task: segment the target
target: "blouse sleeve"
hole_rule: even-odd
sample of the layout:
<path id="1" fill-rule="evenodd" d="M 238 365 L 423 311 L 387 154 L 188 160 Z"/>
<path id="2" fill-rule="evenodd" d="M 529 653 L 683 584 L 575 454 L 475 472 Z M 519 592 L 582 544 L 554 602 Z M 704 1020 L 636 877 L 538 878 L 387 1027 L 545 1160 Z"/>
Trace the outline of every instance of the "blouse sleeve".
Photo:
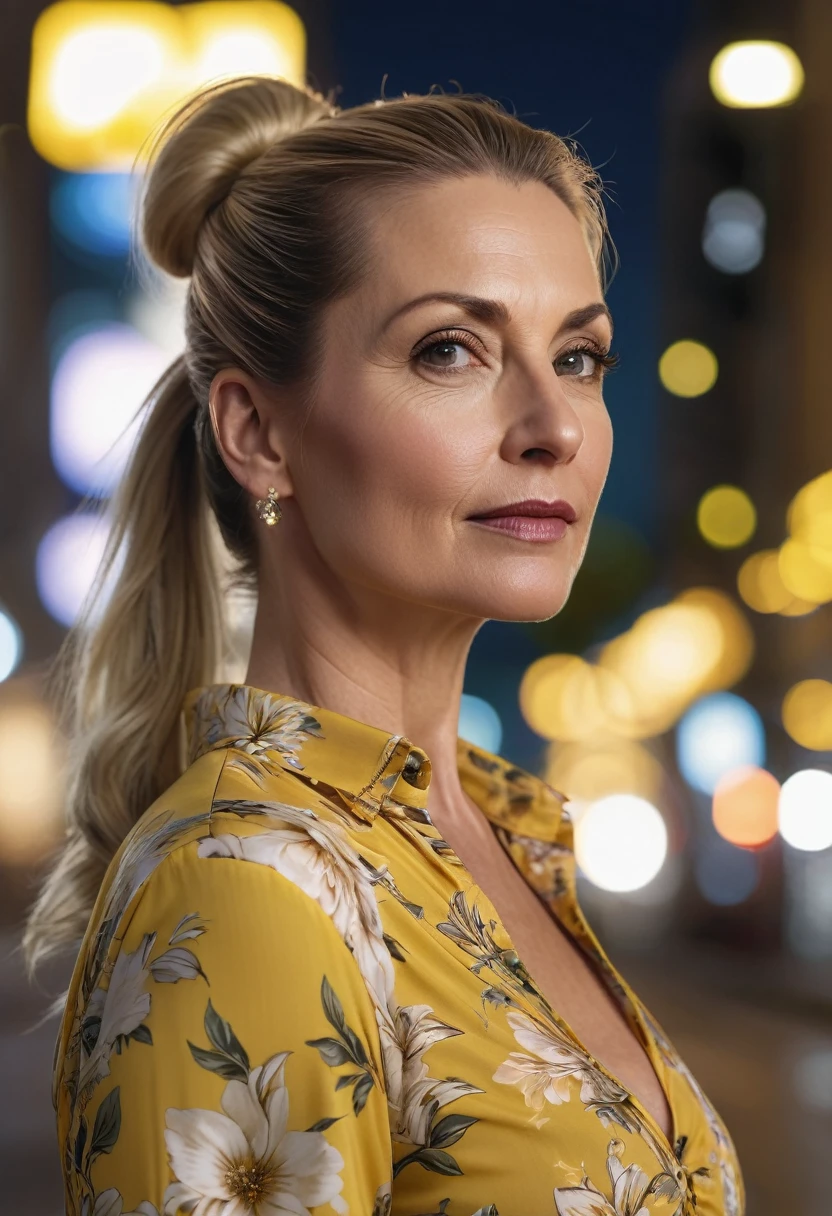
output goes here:
<path id="1" fill-rule="evenodd" d="M 96 1039 L 78 1095 L 89 1093 L 75 1146 L 80 1184 L 79 1216 L 178 1216 L 192 1211 L 367 1215 L 388 1210 L 392 1169 L 391 1144 L 377 1021 L 365 982 L 328 909 L 281 872 L 214 844 L 239 838 L 227 836 L 179 847 L 157 867 L 133 911 L 100 1005 L 86 1021 Z"/>

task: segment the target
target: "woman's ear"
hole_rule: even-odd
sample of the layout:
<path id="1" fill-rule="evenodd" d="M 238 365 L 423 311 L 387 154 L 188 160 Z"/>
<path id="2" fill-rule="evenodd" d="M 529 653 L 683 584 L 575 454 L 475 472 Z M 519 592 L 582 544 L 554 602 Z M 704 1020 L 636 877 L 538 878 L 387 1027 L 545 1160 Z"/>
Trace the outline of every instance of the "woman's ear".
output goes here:
<path id="1" fill-rule="evenodd" d="M 209 410 L 216 444 L 222 459 L 234 478 L 255 498 L 264 498 L 269 486 L 274 486 L 280 498 L 288 498 L 294 491 L 286 460 L 286 449 L 282 443 L 277 422 L 274 390 L 268 391 L 258 379 L 238 368 L 225 368 L 215 374 L 209 392 Z"/>

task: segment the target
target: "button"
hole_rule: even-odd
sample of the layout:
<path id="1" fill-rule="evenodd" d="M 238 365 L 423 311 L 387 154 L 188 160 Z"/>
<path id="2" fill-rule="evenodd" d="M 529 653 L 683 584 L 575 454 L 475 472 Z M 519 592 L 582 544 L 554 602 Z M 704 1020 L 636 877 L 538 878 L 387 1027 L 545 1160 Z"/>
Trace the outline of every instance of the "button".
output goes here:
<path id="1" fill-rule="evenodd" d="M 405 781 L 414 786 L 418 786 L 419 782 L 419 778 L 422 768 L 422 760 L 418 752 L 410 751 L 405 759 L 402 774 Z"/>

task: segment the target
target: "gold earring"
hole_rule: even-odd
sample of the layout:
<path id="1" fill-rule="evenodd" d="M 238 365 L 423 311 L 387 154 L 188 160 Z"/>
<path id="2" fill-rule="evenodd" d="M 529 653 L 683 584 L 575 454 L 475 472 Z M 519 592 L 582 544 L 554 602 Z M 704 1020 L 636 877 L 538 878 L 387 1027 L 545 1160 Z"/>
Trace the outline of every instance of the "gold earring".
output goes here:
<path id="1" fill-rule="evenodd" d="M 269 487 L 267 497 L 256 501 L 256 509 L 260 518 L 265 522 L 267 526 L 272 526 L 279 522 L 282 516 L 282 511 L 278 501 L 276 491 L 274 487 Z"/>

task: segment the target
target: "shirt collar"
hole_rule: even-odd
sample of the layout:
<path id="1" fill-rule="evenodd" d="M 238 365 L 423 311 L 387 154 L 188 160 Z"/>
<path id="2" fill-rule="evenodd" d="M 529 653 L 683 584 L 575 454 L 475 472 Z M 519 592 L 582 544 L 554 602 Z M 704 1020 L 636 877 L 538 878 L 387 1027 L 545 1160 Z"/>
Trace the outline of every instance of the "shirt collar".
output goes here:
<path id="1" fill-rule="evenodd" d="M 182 717 L 189 764 L 207 751 L 231 747 L 246 752 L 254 769 L 278 765 L 307 779 L 313 784 L 329 785 L 348 797 L 355 811 L 371 821 L 389 799 L 427 815 L 427 801 L 432 765 L 426 752 L 403 735 L 395 735 L 340 713 L 287 696 L 245 684 L 219 683 L 194 688 L 183 698 Z M 565 844 L 571 836 L 568 813 L 564 809 L 565 796 L 529 772 L 460 737 L 457 741 L 458 769 L 463 787 L 489 820 L 515 834 Z"/>

